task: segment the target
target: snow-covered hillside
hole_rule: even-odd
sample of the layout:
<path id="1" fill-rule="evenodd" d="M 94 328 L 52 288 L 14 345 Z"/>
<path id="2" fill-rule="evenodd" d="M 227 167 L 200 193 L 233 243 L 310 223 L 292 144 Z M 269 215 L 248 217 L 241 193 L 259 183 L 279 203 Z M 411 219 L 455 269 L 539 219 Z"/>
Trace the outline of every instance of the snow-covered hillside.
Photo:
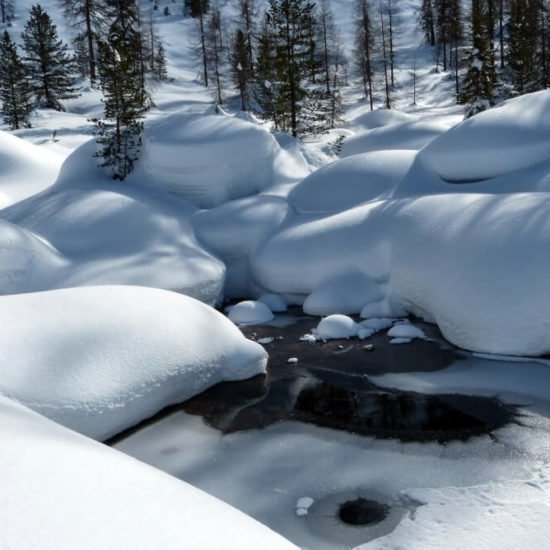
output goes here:
<path id="1" fill-rule="evenodd" d="M 350 63 L 349 85 L 343 89 L 344 121 L 327 134 L 296 140 L 250 114 L 238 112 L 237 92 L 229 85 L 226 105 L 215 109 L 212 91 L 199 83 L 200 64 L 195 54 L 195 21 L 182 16 L 178 2 L 158 0 L 158 11 L 143 0 L 144 13 L 152 16 L 167 52 L 169 81 L 153 85 L 154 106 L 145 119 L 143 155 L 126 181 L 116 183 L 98 163 L 92 118 L 102 115 L 101 93 L 82 84 L 82 96 L 65 101 L 66 112 L 38 109 L 31 117 L 32 127 L 11 132 L 0 123 L 0 394 L 5 452 L 0 458 L 0 481 L 4 514 L 0 514 L 0 546 L 19 548 L 103 547 L 126 548 L 285 548 L 291 543 L 204 494 L 54 424 L 37 413 L 91 438 L 103 441 L 171 404 L 185 400 L 221 381 L 241 380 L 266 371 L 267 351 L 246 339 L 230 320 L 244 324 L 270 320 L 274 311 L 298 304 L 311 316 L 337 316 L 319 324 L 318 338 L 368 336 L 412 314 L 438 326 L 447 341 L 466 350 L 494 355 L 535 356 L 550 354 L 550 221 L 550 90 L 524 95 L 464 122 L 449 73 L 434 72 L 434 51 L 424 43 L 416 22 L 420 0 L 399 0 L 395 20 L 396 83 L 393 110 L 369 109 Z M 497 452 L 498 470 L 491 472 L 491 443 L 480 443 L 485 459 L 469 458 L 472 472 L 446 470 L 471 449 L 466 446 L 440 464 L 446 450 L 434 444 L 427 453 L 437 481 L 432 486 L 420 446 L 411 460 L 397 442 L 390 450 L 369 449 L 373 478 L 414 462 L 407 475 L 388 484 L 424 503 L 417 525 L 412 512 L 394 533 L 372 547 L 459 548 L 477 524 L 473 515 L 462 523 L 459 517 L 473 504 L 487 523 L 482 540 L 485 548 L 496 549 L 510 532 L 510 549 L 525 540 L 542 548 L 541 538 L 533 534 L 548 517 L 546 450 L 528 438 L 516 447 L 523 461 L 513 463 L 513 481 L 504 474 L 514 452 Z M 272 456 L 292 454 L 301 436 L 310 442 L 306 465 L 322 457 L 322 465 L 309 474 L 298 459 L 289 461 L 303 474 L 295 490 L 309 488 L 315 472 L 328 478 L 350 459 L 350 477 L 365 466 L 347 451 L 372 445 L 354 438 L 326 444 L 322 431 L 289 437 L 284 428 L 264 434 L 225 439 L 184 419 L 184 429 L 193 435 L 185 467 L 178 469 L 168 444 L 160 464 L 169 472 L 199 480 L 208 467 L 215 473 L 206 488 L 264 521 L 274 503 L 286 506 L 289 499 L 275 483 L 271 502 L 254 483 L 235 494 L 231 472 L 215 470 L 226 461 L 246 476 L 269 474 Z M 449 369 L 440 376 L 380 376 L 379 384 L 427 392 L 434 387 L 450 391 L 534 396 L 500 380 L 497 363 L 478 361 L 463 370 Z M 348 59 L 353 55 L 353 14 L 350 0 L 333 0 L 332 5 Z M 67 43 L 73 35 L 57 0 L 42 1 Z M 11 33 L 18 38 L 33 0 L 17 0 Z M 393 327 L 388 336 L 407 341 L 421 330 L 405 322 Z M 232 299 L 247 300 L 226 317 L 213 309 Z M 538 370 L 527 377 L 540 387 L 535 399 L 544 401 L 545 378 Z M 147 460 L 148 439 L 127 451 Z M 492 525 L 483 488 L 500 512 Z M 458 526 L 447 528 L 438 505 L 450 511 Z M 238 447 L 243 441 L 266 458 L 266 463 Z M 438 544 L 429 533 L 432 529 L 451 544 Z M 282 466 L 278 479 L 294 475 L 291 467 Z M 530 521 L 531 533 L 517 529 L 519 521 Z M 221 6 L 235 16 L 236 6 L 227 0 Z M 519 383 L 521 366 L 507 367 Z M 509 490 L 516 496 L 502 502 L 500 495 Z M 362 326 L 342 314 L 365 318 Z M 412 104 L 413 72 L 417 102 Z M 287 518 L 292 534 L 296 517 Z M 523 436 L 514 426 L 511 438 Z M 475 389 L 464 380 L 477 379 Z"/>

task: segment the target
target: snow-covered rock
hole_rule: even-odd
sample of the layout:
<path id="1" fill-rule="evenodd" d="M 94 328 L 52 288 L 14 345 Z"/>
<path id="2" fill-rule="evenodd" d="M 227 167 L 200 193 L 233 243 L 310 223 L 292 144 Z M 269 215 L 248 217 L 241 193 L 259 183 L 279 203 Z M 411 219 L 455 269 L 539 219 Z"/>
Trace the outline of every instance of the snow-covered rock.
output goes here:
<path id="1" fill-rule="evenodd" d="M 411 339 L 426 339 L 426 336 L 424 332 L 421 328 L 414 325 L 409 322 L 403 322 L 395 324 L 388 332 L 387 335 L 392 338 L 413 340 Z"/>
<path id="2" fill-rule="evenodd" d="M 300 182 L 290 193 L 288 197 L 289 203 L 298 211 L 303 213 L 314 212 L 338 212 L 346 210 L 364 202 L 382 197 L 392 192 L 395 187 L 406 173 L 414 160 L 416 152 L 408 150 L 395 150 L 391 151 L 377 151 L 369 153 L 354 155 L 348 158 L 341 159 L 320 168 Z"/>
<path id="3" fill-rule="evenodd" d="M 286 303 L 281 296 L 278 295 L 278 294 L 266 293 L 259 296 L 258 300 L 266 305 L 271 311 L 275 313 L 279 313 L 287 311 L 288 307 Z"/>
<path id="4" fill-rule="evenodd" d="M 223 291 L 225 271 L 224 264 L 198 245 L 188 217 L 195 210 L 188 205 L 128 188 L 118 190 L 84 189 L 67 189 L 64 183 L 49 191 L 36 196 L 3 211 L 1 216 L 15 224 L 8 229 L 3 223 L 0 234 L 19 232 L 18 240 L 25 243 L 21 246 L 0 247 L 0 293 L 28 292 L 55 288 L 104 284 L 124 284 L 157 287 L 184 293 L 211 304 L 218 302 Z M 13 272 L 20 265 L 25 265 L 25 272 L 17 276 Z M 70 175 L 65 167 L 65 178 Z"/>
<path id="5" fill-rule="evenodd" d="M 86 550 L 105 548 L 116 550 L 161 548 L 167 550 L 185 548 L 202 549 L 278 549 L 295 548 L 292 544 L 266 527 L 228 505 L 190 485 L 112 449 L 83 437 L 55 423 L 4 397 L 0 397 L 0 435 L 5 452 L 0 453 L 0 475 L 2 512 L 0 516 L 0 547 L 21 550 L 75 548 Z"/>
<path id="6" fill-rule="evenodd" d="M 259 301 L 247 300 L 239 303 L 231 307 L 228 314 L 229 319 L 238 325 L 257 324 L 265 323 L 271 321 L 274 317 L 272 312 L 266 304 Z"/>
<path id="7" fill-rule="evenodd" d="M 281 148 L 271 133 L 259 125 L 232 116 L 177 113 L 147 124 L 145 130 L 145 156 L 141 164 L 141 168 L 155 187 L 160 187 L 189 200 L 200 207 L 207 208 L 219 205 L 231 200 L 255 194 L 281 180 L 298 180 L 310 171 L 302 159 Z"/>
<path id="8" fill-rule="evenodd" d="M 317 286 L 304 302 L 303 307 L 304 312 L 311 315 L 329 315 L 338 313 L 347 314 L 356 314 L 360 312 L 364 304 L 382 299 L 383 295 L 379 285 L 367 275 L 357 272 L 350 272 L 330 279 Z"/>
<path id="9" fill-rule="evenodd" d="M 120 286 L 116 287 L 88 287 L 0 297 L 0 325 L 2 329 L 0 340 L 0 393 L 17 400 L 57 422 L 96 439 L 103 440 L 145 419 L 170 404 L 183 401 L 221 381 L 244 379 L 264 371 L 267 355 L 261 346 L 244 338 L 240 331 L 220 313 L 189 297 L 161 290 L 136 287 Z"/>
<path id="10" fill-rule="evenodd" d="M 335 314 L 324 318 L 319 323 L 314 333 L 316 337 L 323 340 L 340 339 L 355 337 L 360 327 L 351 317 L 339 314 Z"/>

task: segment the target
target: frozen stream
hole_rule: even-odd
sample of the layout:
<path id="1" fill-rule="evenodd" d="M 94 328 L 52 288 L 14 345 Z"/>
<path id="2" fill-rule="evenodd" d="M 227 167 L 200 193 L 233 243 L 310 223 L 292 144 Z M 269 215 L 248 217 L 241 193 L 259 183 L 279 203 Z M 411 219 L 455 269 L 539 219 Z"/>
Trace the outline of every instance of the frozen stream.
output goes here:
<path id="1" fill-rule="evenodd" d="M 116 448 L 193 484 L 248 513 L 305 549 L 348 548 L 367 543 L 367 548 L 525 548 L 530 547 L 549 548 L 543 525 L 550 520 L 548 489 L 549 411 L 550 366 L 542 362 L 504 362 L 460 354 L 440 341 L 390 345 L 385 333 L 373 337 L 374 351 L 365 351 L 365 342 L 351 340 L 312 344 L 297 341 L 316 321 L 306 317 L 291 325 L 250 327 L 244 331 L 255 338 L 275 338 L 266 347 L 270 353 L 269 375 L 244 382 L 219 385 L 119 439 Z M 298 363 L 287 364 L 289 357 L 298 357 Z M 510 536 L 502 537 L 503 529 L 510 531 Z"/>

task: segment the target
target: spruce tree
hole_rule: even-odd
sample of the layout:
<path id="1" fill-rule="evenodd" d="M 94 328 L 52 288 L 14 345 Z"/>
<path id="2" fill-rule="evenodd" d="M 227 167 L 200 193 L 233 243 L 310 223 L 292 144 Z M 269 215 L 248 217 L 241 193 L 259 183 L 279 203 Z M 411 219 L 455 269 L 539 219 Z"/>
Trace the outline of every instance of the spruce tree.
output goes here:
<path id="1" fill-rule="evenodd" d="M 14 7 L 13 0 L 0 0 L 0 20 L 3 24 L 10 23 L 11 19 L 13 19 L 14 11 Z"/>
<path id="2" fill-rule="evenodd" d="M 490 38 L 486 23 L 486 0 L 472 0 L 471 20 L 472 30 L 472 44 L 467 56 L 467 69 L 460 99 L 462 104 L 466 104 L 465 119 L 491 107 L 494 103 L 494 93 L 496 82 L 496 75 L 490 45 Z"/>
<path id="3" fill-rule="evenodd" d="M 23 127 L 30 127 L 29 117 L 32 111 L 31 96 L 26 69 L 21 59 L 18 54 L 16 44 L 12 41 L 8 32 L 4 31 L 0 43 L 0 100 L 2 105 L 1 112 L 5 123 L 9 125 L 10 129 L 19 129 Z"/>
<path id="4" fill-rule="evenodd" d="M 370 7 L 367 0 L 357 0 L 355 8 L 356 10 L 356 23 L 355 44 L 356 60 L 362 81 L 365 97 L 369 101 L 370 109 L 374 110 L 374 65 L 373 60 L 374 38 L 370 13 Z"/>
<path id="5" fill-rule="evenodd" d="M 64 110 L 60 101 L 78 96 L 75 86 L 75 76 L 77 69 L 75 61 L 67 52 L 68 47 L 58 37 L 57 30 L 50 17 L 38 3 L 31 8 L 30 16 L 26 23 L 22 34 L 24 53 L 25 51 L 24 61 L 28 69 L 31 89 L 39 106 L 59 110 Z"/>
<path id="6" fill-rule="evenodd" d="M 247 37 L 242 29 L 237 29 L 233 40 L 233 44 L 231 52 L 231 68 L 233 83 L 239 92 L 241 103 L 241 110 L 244 111 L 248 110 L 250 106 L 250 88 L 253 73 L 251 60 Z"/>
<path id="7" fill-rule="evenodd" d="M 435 17 L 434 13 L 433 0 L 422 0 L 419 19 L 420 23 L 420 27 L 424 33 L 425 39 L 431 46 L 436 46 L 435 31 Z"/>
<path id="8" fill-rule="evenodd" d="M 109 30 L 108 39 L 99 43 L 100 60 L 99 69 L 100 82 L 104 97 L 105 112 L 103 120 L 96 120 L 99 136 L 97 141 L 101 148 L 96 155 L 102 159 L 101 166 L 110 167 L 114 179 L 123 180 L 132 170 L 141 153 L 143 118 L 148 106 L 148 98 L 144 85 L 142 63 L 140 56 L 135 54 L 142 48 L 142 39 L 139 28 L 139 14 L 135 11 L 137 6 L 121 0 L 119 6 L 115 0 L 111 5 L 115 18 Z"/>

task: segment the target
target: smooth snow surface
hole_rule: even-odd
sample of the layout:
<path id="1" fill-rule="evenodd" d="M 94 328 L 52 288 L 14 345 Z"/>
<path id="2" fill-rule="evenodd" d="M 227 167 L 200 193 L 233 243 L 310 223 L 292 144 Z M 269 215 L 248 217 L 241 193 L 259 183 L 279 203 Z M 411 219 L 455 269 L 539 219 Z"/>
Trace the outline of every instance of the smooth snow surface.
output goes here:
<path id="1" fill-rule="evenodd" d="M 263 303 L 274 313 L 279 313 L 287 311 L 288 308 L 286 303 L 280 295 L 267 293 L 259 296 L 258 301 Z"/>
<path id="2" fill-rule="evenodd" d="M 426 335 L 422 329 L 408 322 L 401 322 L 394 325 L 388 332 L 388 336 L 394 338 L 411 340 L 416 338 L 421 339 L 425 339 Z"/>
<path id="3" fill-rule="evenodd" d="M 294 548 L 289 542 L 239 511 L 190 485 L 61 427 L 6 398 L 0 397 L 0 433 L 4 450 L 0 455 L 1 506 L 0 523 L 0 547 L 21 550 L 55 550 L 73 548 L 81 550 L 111 549 L 115 550 L 142 549 L 220 549 L 249 550 Z"/>
<path id="4" fill-rule="evenodd" d="M 0 323 L 2 330 L 0 341 L 0 392 L 21 402 L 50 418 L 93 438 L 103 440 L 139 422 L 171 403 L 181 402 L 221 381 L 244 379 L 264 371 L 267 355 L 261 346 L 244 338 L 239 330 L 221 314 L 192 298 L 161 290 L 123 286 L 67 289 L 38 293 L 0 297 Z"/>
<path id="5" fill-rule="evenodd" d="M 53 184 L 56 178 L 63 159 L 60 155 L 51 152 L 47 152 L 42 149 L 4 131 L 0 131 L 0 209 L 37 193 Z"/>
<path id="6" fill-rule="evenodd" d="M 274 317 L 272 312 L 266 304 L 260 301 L 247 300 L 230 307 L 228 315 L 229 319 L 238 325 L 259 324 L 271 321 Z"/>

